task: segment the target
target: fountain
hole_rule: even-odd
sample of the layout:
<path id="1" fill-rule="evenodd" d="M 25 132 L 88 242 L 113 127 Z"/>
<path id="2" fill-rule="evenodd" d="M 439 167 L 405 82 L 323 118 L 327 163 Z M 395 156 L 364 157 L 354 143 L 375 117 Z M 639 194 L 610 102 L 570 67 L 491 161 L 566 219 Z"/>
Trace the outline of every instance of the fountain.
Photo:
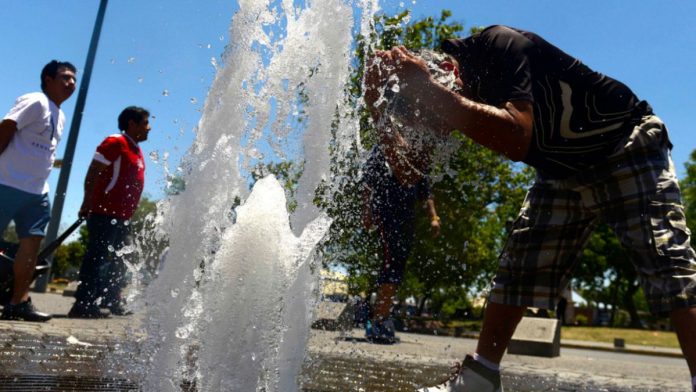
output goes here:
<path id="1" fill-rule="evenodd" d="M 206 102 L 196 139 L 183 163 L 186 191 L 161 205 L 158 225 L 167 235 L 170 246 L 157 278 L 139 295 L 147 311 L 147 341 L 143 343 L 143 361 L 133 366 L 147 391 L 173 391 L 185 389 L 205 391 L 232 390 L 297 391 L 297 379 L 304 354 L 315 296 L 317 263 L 311 251 L 330 225 L 330 220 L 311 203 L 318 182 L 328 178 L 328 148 L 335 116 L 346 112 L 344 90 L 349 74 L 354 30 L 365 29 L 376 7 L 376 2 L 340 0 L 303 1 L 239 0 L 239 9 L 230 26 L 231 41 Z M 273 175 L 258 181 L 249 195 L 247 178 L 254 164 L 290 160 L 303 170 L 295 193 L 298 209 L 291 215 L 287 213 L 285 192 Z M 335 145 L 341 146 L 356 138 L 357 124 L 345 120 L 337 127 Z"/>

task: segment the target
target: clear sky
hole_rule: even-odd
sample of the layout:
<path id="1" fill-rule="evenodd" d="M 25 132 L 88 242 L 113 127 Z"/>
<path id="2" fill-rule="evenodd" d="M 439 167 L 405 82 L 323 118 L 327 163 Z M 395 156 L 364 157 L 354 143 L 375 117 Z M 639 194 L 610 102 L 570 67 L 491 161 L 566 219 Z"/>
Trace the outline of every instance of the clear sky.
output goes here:
<path id="1" fill-rule="evenodd" d="M 82 197 L 82 182 L 95 148 L 105 136 L 117 132 L 116 119 L 119 112 L 127 105 L 145 106 L 155 115 L 150 140 L 142 144 L 144 153 L 157 159 L 147 158 L 146 193 L 155 198 L 162 197 L 166 154 L 171 172 L 191 143 L 206 94 L 215 74 L 214 62 L 220 63 L 224 48 L 236 39 L 228 34 L 229 21 L 238 7 L 235 0 L 110 0 L 108 7 L 86 104 L 63 216 L 63 225 L 74 219 Z M 627 0 L 599 1 L 488 0 L 484 1 L 450 0 L 382 0 L 381 4 L 389 14 L 407 8 L 412 9 L 414 18 L 438 14 L 445 8 L 454 11 L 453 19 L 461 22 L 467 27 L 494 24 L 504 24 L 534 31 L 590 66 L 629 85 L 640 98 L 648 100 L 669 127 L 674 145 L 673 156 L 679 173 L 684 174 L 684 164 L 696 146 L 692 133 L 695 128 L 687 116 L 696 110 L 696 23 L 696 1 L 637 1 Z M 39 90 L 39 74 L 43 65 L 53 58 L 72 62 L 83 70 L 99 0 L 3 0 L 0 4 L 3 21 L 0 25 L 0 48 L 4 65 L 0 76 L 0 112 L 4 115 L 19 95 Z M 68 120 L 58 156 L 62 156 L 78 93 L 62 105 Z M 50 176 L 50 185 L 54 190 L 59 173 L 55 170 Z"/>

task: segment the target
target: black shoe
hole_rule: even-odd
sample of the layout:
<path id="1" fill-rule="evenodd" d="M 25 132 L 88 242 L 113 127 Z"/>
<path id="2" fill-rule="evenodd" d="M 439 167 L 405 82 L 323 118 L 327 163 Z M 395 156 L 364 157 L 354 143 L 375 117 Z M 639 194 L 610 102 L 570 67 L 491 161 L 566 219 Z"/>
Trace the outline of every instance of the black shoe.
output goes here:
<path id="1" fill-rule="evenodd" d="M 384 344 L 388 345 L 397 343 L 398 339 L 395 335 L 395 326 L 392 319 L 387 319 L 385 320 L 368 320 L 366 327 L 366 337 L 368 341 L 378 344 Z"/>
<path id="2" fill-rule="evenodd" d="M 27 301 L 14 305 L 8 303 L 3 309 L 2 315 L 0 317 L 5 320 L 20 320 L 36 322 L 45 322 L 51 319 L 52 315 L 47 313 L 39 312 L 33 305 L 30 297 Z"/>
<path id="3" fill-rule="evenodd" d="M 75 304 L 71 309 L 68 314 L 68 318 L 75 318 L 98 319 L 108 318 L 111 316 L 111 312 L 107 309 L 102 309 L 95 305 L 89 305 L 87 306 Z"/>

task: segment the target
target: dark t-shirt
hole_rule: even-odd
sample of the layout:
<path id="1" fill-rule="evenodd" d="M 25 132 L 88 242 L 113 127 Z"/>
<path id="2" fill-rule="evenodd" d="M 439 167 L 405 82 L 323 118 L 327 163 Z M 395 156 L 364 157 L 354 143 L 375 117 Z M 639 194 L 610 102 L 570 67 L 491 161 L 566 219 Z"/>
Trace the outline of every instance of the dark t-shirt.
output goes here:
<path id="1" fill-rule="evenodd" d="M 550 178 L 563 178 L 601 162 L 632 129 L 642 116 L 652 113 L 646 101 L 640 101 L 630 89 L 623 83 L 592 70 L 575 58 L 565 53 L 536 34 L 504 26 L 491 26 L 479 33 L 465 39 L 448 40 L 441 48 L 459 61 L 462 79 L 467 86 L 467 97 L 475 101 L 499 107 L 507 101 L 522 100 L 532 101 L 534 110 L 533 134 L 527 157 L 522 161 L 534 167 L 543 175 Z"/>
<path id="2" fill-rule="evenodd" d="M 391 227 L 412 226 L 415 219 L 415 203 L 419 200 L 425 200 L 430 197 L 430 187 L 426 176 L 413 186 L 402 186 L 393 175 L 387 165 L 384 157 L 379 149 L 375 148 L 371 152 L 363 168 L 363 183 L 372 190 L 371 210 L 381 224 Z"/>

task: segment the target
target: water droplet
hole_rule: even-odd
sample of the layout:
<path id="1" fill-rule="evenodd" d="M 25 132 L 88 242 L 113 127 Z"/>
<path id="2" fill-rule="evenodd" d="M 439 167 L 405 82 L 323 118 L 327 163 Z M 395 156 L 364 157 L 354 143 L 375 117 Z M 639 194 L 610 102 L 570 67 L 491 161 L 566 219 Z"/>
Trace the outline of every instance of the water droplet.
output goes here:
<path id="1" fill-rule="evenodd" d="M 197 99 L 194 97 L 193 96 L 190 100 L 190 101 L 192 104 L 196 104 L 197 103 Z"/>
<path id="2" fill-rule="evenodd" d="M 217 61 L 215 57 L 211 57 L 211 61 L 210 62 L 212 66 L 216 69 L 217 69 L 218 63 L 217 65 Z"/>
<path id="3" fill-rule="evenodd" d="M 157 164 L 159 160 L 159 155 L 158 151 L 154 150 L 156 151 L 151 151 L 149 155 L 150 158 L 153 163 Z"/>
<path id="4" fill-rule="evenodd" d="M 249 150 L 248 155 L 252 158 L 260 160 L 264 159 L 264 156 L 262 152 L 255 148 L 251 148 L 253 149 Z"/>
<path id="5" fill-rule="evenodd" d="M 115 248 L 111 245 L 108 246 L 108 251 L 110 252 L 114 252 L 115 250 Z"/>
<path id="6" fill-rule="evenodd" d="M 135 57 L 129 57 L 127 61 L 130 65 L 131 64 L 135 63 L 136 59 Z"/>
<path id="7" fill-rule="evenodd" d="M 111 64 L 115 64 L 116 62 L 116 61 L 113 57 L 110 61 Z"/>
<path id="8" fill-rule="evenodd" d="M 140 76 L 142 77 L 138 77 L 138 83 L 143 83 L 144 79 L 144 77 Z"/>
<path id="9" fill-rule="evenodd" d="M 171 297 L 174 298 L 178 297 L 179 293 L 179 290 L 177 289 L 172 289 L 170 292 Z"/>
<path id="10" fill-rule="evenodd" d="M 162 91 L 162 95 L 166 97 L 167 96 L 169 96 L 169 91 L 166 89 Z"/>
<path id="11" fill-rule="evenodd" d="M 400 87 L 398 83 L 395 83 L 391 86 L 390 90 L 395 93 L 398 93 L 400 91 Z"/>
<path id="12" fill-rule="evenodd" d="M 127 254 L 133 253 L 136 249 L 134 245 L 128 245 L 126 246 L 125 246 L 116 251 L 116 255 L 120 257 Z"/>
<path id="13" fill-rule="evenodd" d="M 220 35 L 219 38 L 220 41 L 223 41 L 224 40 L 224 36 L 222 35 Z"/>
<path id="14" fill-rule="evenodd" d="M 180 339 L 186 339 L 189 337 L 190 333 L 189 329 L 186 327 L 181 327 L 177 329 L 175 333 L 175 336 Z"/>
<path id="15" fill-rule="evenodd" d="M 117 224 L 117 220 L 116 219 L 112 219 L 111 222 L 112 225 L 116 225 Z"/>

